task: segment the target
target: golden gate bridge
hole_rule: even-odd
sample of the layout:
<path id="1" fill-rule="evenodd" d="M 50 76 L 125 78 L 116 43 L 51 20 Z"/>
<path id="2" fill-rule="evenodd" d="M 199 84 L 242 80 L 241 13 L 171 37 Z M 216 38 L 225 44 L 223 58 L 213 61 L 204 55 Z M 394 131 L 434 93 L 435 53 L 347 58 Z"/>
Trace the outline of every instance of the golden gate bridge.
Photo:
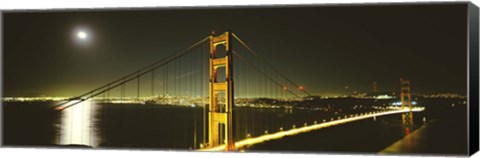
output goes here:
<path id="1" fill-rule="evenodd" d="M 401 107 L 395 108 L 394 107 L 348 114 L 327 119 L 321 116 L 312 120 L 305 120 L 303 125 L 296 126 L 294 121 L 276 120 L 269 120 L 269 126 L 257 127 L 255 123 L 255 115 L 241 115 L 235 112 L 239 107 L 265 107 L 290 109 L 309 100 L 312 96 L 305 87 L 288 78 L 248 45 L 234 33 L 228 31 L 219 35 L 214 32 L 209 36 L 198 41 L 180 51 L 131 73 L 81 95 L 65 100 L 50 109 L 63 112 L 61 144 L 80 144 L 93 146 L 92 129 L 95 125 L 93 110 L 95 104 L 89 104 L 89 102 L 108 104 L 116 104 L 133 103 L 140 107 L 144 104 L 158 104 L 162 105 L 203 107 L 202 118 L 202 131 L 194 127 L 194 138 L 193 149 L 204 151 L 235 151 L 254 144 L 332 126 L 365 119 L 400 113 L 407 113 L 401 118 L 408 124 L 413 124 L 413 112 L 424 111 L 423 107 L 412 107 L 410 91 L 410 81 L 401 79 Z M 197 148 L 197 131 L 202 133 L 200 144 Z M 261 133 L 253 128 L 263 128 L 265 132 Z"/>

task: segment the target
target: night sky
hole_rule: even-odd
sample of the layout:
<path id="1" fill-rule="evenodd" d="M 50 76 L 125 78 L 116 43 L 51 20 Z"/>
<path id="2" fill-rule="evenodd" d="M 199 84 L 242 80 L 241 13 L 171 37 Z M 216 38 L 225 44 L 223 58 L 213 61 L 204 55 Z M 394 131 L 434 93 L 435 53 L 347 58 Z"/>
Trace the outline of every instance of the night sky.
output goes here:
<path id="1" fill-rule="evenodd" d="M 348 94 L 352 91 L 371 92 L 372 81 L 377 81 L 378 91 L 399 91 L 399 77 L 404 77 L 412 81 L 412 93 L 430 93 L 449 92 L 466 94 L 467 80 L 467 44 L 466 3 L 460 4 L 369 6 L 365 5 L 347 6 L 262 7 L 240 8 L 215 8 L 116 10 L 105 10 L 14 12 L 3 13 L 3 96 L 71 96 L 86 92 L 169 55 L 209 35 L 212 30 L 223 32 L 229 29 L 238 35 L 279 70 L 294 81 L 305 86 L 310 93 L 317 95 Z M 89 42 L 80 44 L 75 33 L 79 29 L 88 30 Z"/>

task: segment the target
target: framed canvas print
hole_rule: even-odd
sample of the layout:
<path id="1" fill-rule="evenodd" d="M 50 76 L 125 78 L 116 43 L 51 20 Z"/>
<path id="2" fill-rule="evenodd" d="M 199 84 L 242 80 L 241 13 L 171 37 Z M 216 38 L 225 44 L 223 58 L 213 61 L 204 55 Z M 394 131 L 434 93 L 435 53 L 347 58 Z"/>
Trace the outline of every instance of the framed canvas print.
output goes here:
<path id="1" fill-rule="evenodd" d="M 463 2 L 431 2 L 409 3 L 263 5 L 199 7 L 164 7 L 92 9 L 1 10 L 2 41 L 2 88 L 1 97 L 2 146 L 10 148 L 38 148 L 96 150 L 112 149 L 120 150 L 190 151 L 197 152 L 258 153 L 359 154 L 383 156 L 388 155 L 468 156 L 478 151 L 479 99 L 478 89 L 479 19 L 478 4 Z"/>

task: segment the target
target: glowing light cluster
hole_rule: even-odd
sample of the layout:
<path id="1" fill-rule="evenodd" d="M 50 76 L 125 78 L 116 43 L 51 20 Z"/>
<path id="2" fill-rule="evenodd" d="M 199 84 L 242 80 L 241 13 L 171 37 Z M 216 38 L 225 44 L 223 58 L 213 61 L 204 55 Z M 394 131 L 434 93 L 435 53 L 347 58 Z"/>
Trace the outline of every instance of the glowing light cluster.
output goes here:
<path id="1" fill-rule="evenodd" d="M 385 95 L 380 95 L 373 98 L 378 99 L 390 99 L 395 98 L 393 96 Z"/>
<path id="2" fill-rule="evenodd" d="M 1 99 L 4 101 L 18 101 L 22 102 L 33 101 L 59 101 L 69 99 L 66 97 L 6 97 Z"/>
<path id="3" fill-rule="evenodd" d="M 399 102 L 393 102 L 392 105 L 398 106 L 402 105 L 401 104 L 400 100 Z M 416 101 L 412 101 L 411 103 L 412 105 L 416 105 L 418 103 Z"/>

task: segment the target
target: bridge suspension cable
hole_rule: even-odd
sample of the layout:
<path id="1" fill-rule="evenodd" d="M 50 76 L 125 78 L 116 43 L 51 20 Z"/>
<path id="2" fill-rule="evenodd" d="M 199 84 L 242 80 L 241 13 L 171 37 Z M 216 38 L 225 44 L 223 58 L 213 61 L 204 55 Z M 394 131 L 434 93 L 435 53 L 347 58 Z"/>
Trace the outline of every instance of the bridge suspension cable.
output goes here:
<path id="1" fill-rule="evenodd" d="M 294 85 L 298 88 L 308 96 L 312 96 L 311 94 L 304 89 L 300 88 L 300 86 L 291 80 L 292 79 L 287 78 L 284 74 L 279 71 L 268 62 L 262 57 L 257 53 L 242 40 L 234 33 L 232 33 L 233 37 L 243 46 L 251 53 L 262 61 L 274 71 L 280 75 L 290 83 Z"/>
<path id="2" fill-rule="evenodd" d="M 236 56 L 242 61 L 251 66 L 259 73 L 268 79 L 272 82 L 276 84 L 277 86 L 282 87 L 283 87 L 283 85 L 279 83 L 269 76 L 268 77 L 267 73 L 263 72 L 257 67 L 249 61 L 247 60 L 242 56 L 234 50 L 233 49 L 233 54 Z M 301 97 L 299 96 L 291 91 L 292 90 L 287 89 L 286 91 L 295 96 L 296 97 Z"/>
<path id="3" fill-rule="evenodd" d="M 209 38 L 210 37 L 206 37 L 201 40 L 178 52 L 174 53 L 169 56 L 151 64 L 144 67 L 138 70 L 120 78 L 88 92 L 73 98 L 68 99 L 68 101 L 64 102 L 52 107 L 51 109 L 62 110 L 67 108 L 78 104 L 86 100 L 94 97 L 122 85 L 125 83 L 137 78 L 143 75 L 156 69 L 157 68 L 166 64 L 191 52 L 194 49 L 206 45 Z M 79 100 L 68 105 L 64 105 L 74 100 Z"/>

